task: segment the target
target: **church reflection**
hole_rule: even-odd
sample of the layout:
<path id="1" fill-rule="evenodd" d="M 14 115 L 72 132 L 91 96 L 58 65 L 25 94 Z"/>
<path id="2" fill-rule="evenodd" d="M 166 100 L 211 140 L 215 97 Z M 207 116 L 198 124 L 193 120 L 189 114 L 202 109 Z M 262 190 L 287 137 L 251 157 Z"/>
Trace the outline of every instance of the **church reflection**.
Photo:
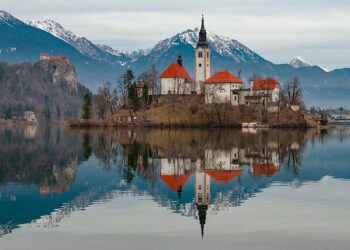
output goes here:
<path id="1" fill-rule="evenodd" d="M 98 200 L 102 202 L 127 196 L 143 196 L 153 200 L 161 206 L 184 216 L 197 218 L 203 238 L 208 213 L 214 214 L 240 205 L 274 182 L 294 183 L 296 188 L 308 180 L 318 180 L 328 174 L 327 169 L 315 167 L 306 169 L 302 164 L 304 149 L 309 141 L 310 145 L 327 142 L 332 135 L 322 132 L 302 131 L 258 130 L 253 133 L 246 133 L 239 130 L 205 130 L 201 129 L 181 130 L 152 129 L 148 130 L 137 129 L 133 130 L 122 129 L 104 130 L 62 130 L 53 128 L 43 129 L 24 128 L 20 130 L 0 130 L 0 235 L 9 233 L 19 225 L 26 223 L 34 226 L 53 227 L 74 211 L 82 210 Z M 332 170 L 332 175 L 350 179 L 350 171 L 346 172 L 341 165 L 337 163 Z M 348 139 L 350 135 L 347 131 L 337 131 L 333 133 L 343 141 Z M 23 213 L 24 206 L 27 212 Z"/>
<path id="2" fill-rule="evenodd" d="M 286 135 L 282 139 L 278 132 L 272 131 L 263 131 L 252 134 L 245 135 L 238 131 L 231 131 L 226 133 L 214 135 L 210 132 L 204 131 L 191 131 L 187 134 L 183 131 L 159 131 L 153 136 L 151 132 L 137 131 L 118 131 L 113 138 L 124 147 L 128 153 L 135 142 L 151 149 L 147 150 L 154 153 L 147 160 L 148 164 L 159 169 L 159 178 L 171 192 L 176 193 L 179 207 L 172 208 L 185 215 L 194 214 L 190 211 L 194 206 L 198 212 L 194 215 L 200 222 L 202 237 L 204 233 L 204 227 L 208 210 L 217 211 L 222 207 L 239 205 L 240 201 L 252 196 L 254 188 L 253 184 L 250 190 L 244 190 L 240 185 L 242 176 L 254 184 L 255 180 L 261 178 L 267 178 L 267 181 L 279 172 L 283 156 L 287 156 L 290 150 L 295 150 L 300 154 L 300 143 L 305 143 L 305 136 Z M 193 200 L 188 198 L 184 201 L 181 199 L 183 188 L 189 181 L 193 187 Z M 137 157 L 137 162 L 145 162 L 144 154 L 140 153 Z M 228 191 L 237 188 L 236 192 Z M 223 194 L 223 190 L 227 191 L 227 195 Z M 214 184 L 215 190 L 210 189 Z M 215 198 L 212 202 L 212 194 Z"/>

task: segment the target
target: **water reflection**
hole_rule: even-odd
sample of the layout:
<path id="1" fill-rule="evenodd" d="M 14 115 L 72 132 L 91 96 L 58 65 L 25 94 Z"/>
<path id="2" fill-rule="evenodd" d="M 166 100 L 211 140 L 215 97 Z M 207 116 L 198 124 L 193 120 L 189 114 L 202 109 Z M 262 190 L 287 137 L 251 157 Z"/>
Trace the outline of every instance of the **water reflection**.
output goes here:
<path id="1" fill-rule="evenodd" d="M 269 130 L 246 131 L 234 130 L 216 130 L 212 131 L 196 129 L 186 130 L 73 130 L 54 128 L 32 128 L 4 129 L 0 130 L 0 235 L 9 233 L 20 225 L 40 227 L 56 227 L 62 219 L 69 217 L 72 212 L 82 210 L 96 202 L 103 202 L 131 195 L 151 199 L 175 213 L 197 219 L 203 236 L 208 213 L 215 213 L 240 205 L 273 183 L 285 184 L 297 189 L 304 182 L 318 180 L 327 175 L 349 179 L 350 170 L 346 165 L 349 156 L 344 154 L 344 147 L 334 149 L 333 145 L 349 141 L 350 130 L 319 131 Z M 325 160 L 322 153 L 324 149 L 318 146 L 326 143 L 334 156 Z M 313 150 L 319 150 L 321 154 L 309 153 Z"/>

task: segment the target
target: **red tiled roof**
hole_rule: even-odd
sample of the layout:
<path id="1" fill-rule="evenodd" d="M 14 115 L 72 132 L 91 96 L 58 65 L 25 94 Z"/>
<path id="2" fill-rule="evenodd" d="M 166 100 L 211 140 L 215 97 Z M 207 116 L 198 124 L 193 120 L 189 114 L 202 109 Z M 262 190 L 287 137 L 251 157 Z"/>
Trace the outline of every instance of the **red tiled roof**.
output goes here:
<path id="1" fill-rule="evenodd" d="M 182 78 L 189 79 L 191 78 L 189 74 L 188 73 L 185 68 L 176 63 L 172 63 L 172 64 L 168 66 L 168 67 L 160 76 L 160 78 Z"/>
<path id="2" fill-rule="evenodd" d="M 207 170 L 206 173 L 213 178 L 216 182 L 221 183 L 227 183 L 229 182 L 241 174 L 241 170 Z"/>
<path id="3" fill-rule="evenodd" d="M 216 73 L 204 82 L 204 83 L 208 84 L 219 83 L 243 83 L 243 81 L 239 78 L 227 71 L 222 71 Z"/>
<path id="4" fill-rule="evenodd" d="M 256 79 L 255 81 L 254 79 L 253 88 L 255 90 L 272 90 L 276 88 L 277 85 L 278 87 L 278 82 L 276 80 L 272 79 Z"/>
<path id="5" fill-rule="evenodd" d="M 176 191 L 180 189 L 180 188 L 184 186 L 184 185 L 187 181 L 189 177 L 189 175 L 185 174 L 187 175 L 161 175 L 160 177 L 167 185 L 172 191 Z"/>
<path id="6" fill-rule="evenodd" d="M 253 167 L 253 173 L 257 175 L 263 175 L 270 176 L 274 175 L 278 172 L 278 168 L 273 164 L 254 164 Z"/>

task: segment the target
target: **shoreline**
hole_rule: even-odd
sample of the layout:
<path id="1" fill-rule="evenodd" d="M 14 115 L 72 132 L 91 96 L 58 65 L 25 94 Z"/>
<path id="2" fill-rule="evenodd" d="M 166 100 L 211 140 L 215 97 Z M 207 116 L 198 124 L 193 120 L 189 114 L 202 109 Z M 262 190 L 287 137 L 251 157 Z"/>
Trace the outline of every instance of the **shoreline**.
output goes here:
<path id="1" fill-rule="evenodd" d="M 177 123 L 178 124 L 160 123 L 110 123 L 106 120 L 91 120 L 76 119 L 69 121 L 65 124 L 66 127 L 75 128 L 188 128 L 186 129 L 194 128 L 213 129 L 219 128 L 219 129 L 223 128 L 244 129 L 241 124 L 235 123 L 237 124 L 191 124 L 185 123 L 181 124 Z M 245 128 L 248 129 L 306 129 L 320 127 L 318 126 L 311 126 L 305 123 L 293 124 L 280 123 L 278 124 L 260 124 L 253 128 Z M 330 128 L 327 125 L 326 128 Z"/>

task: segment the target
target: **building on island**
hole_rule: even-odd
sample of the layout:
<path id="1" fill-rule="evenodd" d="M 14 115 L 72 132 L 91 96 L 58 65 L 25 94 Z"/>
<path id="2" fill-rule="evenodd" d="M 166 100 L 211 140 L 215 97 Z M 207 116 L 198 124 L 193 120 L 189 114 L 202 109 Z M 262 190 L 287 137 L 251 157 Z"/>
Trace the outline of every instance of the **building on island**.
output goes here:
<path id="1" fill-rule="evenodd" d="M 185 95 L 194 94 L 203 94 L 203 84 L 211 75 L 211 65 L 210 60 L 211 56 L 209 47 L 209 43 L 207 38 L 206 31 L 204 23 L 204 17 L 202 16 L 201 24 L 201 28 L 199 32 L 199 39 L 197 45 L 195 49 L 195 64 L 194 81 L 190 76 L 182 64 L 182 59 L 180 55 L 176 63 L 171 63 L 168 67 L 160 76 L 161 81 L 160 86 L 160 95 L 179 94 Z"/>
<path id="2" fill-rule="evenodd" d="M 230 103 L 234 106 L 238 106 L 239 104 L 240 90 L 242 89 L 243 81 L 234 75 L 227 71 L 218 72 L 205 81 L 204 80 L 205 102 L 206 104 L 217 103 Z"/>
<path id="3" fill-rule="evenodd" d="M 250 92 L 249 96 L 254 96 L 258 102 L 264 106 L 268 105 L 270 103 L 275 103 L 279 101 L 280 95 L 280 84 L 274 79 L 269 78 L 265 79 L 260 79 L 252 80 L 250 83 Z"/>
<path id="4" fill-rule="evenodd" d="M 147 93 L 147 96 L 152 96 L 154 92 L 154 84 L 152 83 L 147 82 L 143 81 L 138 81 L 138 83 L 136 85 L 136 89 L 138 98 L 142 98 L 144 95 L 146 90 Z"/>
<path id="5" fill-rule="evenodd" d="M 194 59 L 195 63 L 194 72 L 194 81 L 183 66 L 181 55 L 175 63 L 170 64 L 160 76 L 160 95 L 180 95 L 201 94 L 205 95 L 205 104 L 220 103 L 228 103 L 234 106 L 260 106 L 267 107 L 269 112 L 273 112 L 278 111 L 278 104 L 280 96 L 280 84 L 275 80 L 270 78 L 264 79 L 256 79 L 251 81 L 249 88 L 244 88 L 244 82 L 238 77 L 228 71 L 220 71 L 211 76 L 211 53 L 204 23 L 204 18 L 202 15 L 201 26 L 198 41 L 194 53 Z"/>
<path id="6" fill-rule="evenodd" d="M 178 57 L 177 63 L 170 64 L 160 76 L 160 95 L 188 95 L 196 92 L 196 85 L 182 64 L 182 59 L 180 54 Z"/>
<path id="7" fill-rule="evenodd" d="M 201 93 L 202 88 L 201 87 L 204 81 L 206 81 L 211 75 L 211 65 L 210 61 L 211 57 L 209 46 L 209 43 L 207 38 L 206 31 L 204 23 L 204 18 L 202 15 L 201 26 L 199 33 L 199 37 L 197 45 L 195 49 L 195 73 L 194 71 L 197 89 L 197 93 Z"/>

